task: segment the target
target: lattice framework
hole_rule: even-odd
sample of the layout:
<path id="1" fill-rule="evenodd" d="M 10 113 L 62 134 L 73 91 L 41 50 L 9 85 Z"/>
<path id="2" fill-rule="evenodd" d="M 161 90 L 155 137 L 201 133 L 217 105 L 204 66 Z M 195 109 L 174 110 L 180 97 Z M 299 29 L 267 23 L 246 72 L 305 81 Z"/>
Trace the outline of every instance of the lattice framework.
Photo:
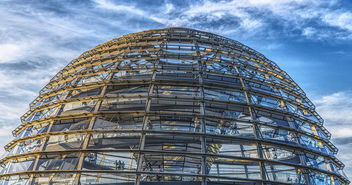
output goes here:
<path id="1" fill-rule="evenodd" d="M 322 119 L 315 111 L 315 107 L 289 75 L 261 54 L 238 42 L 213 34 L 179 27 L 147 31 L 125 35 L 99 45 L 72 61 L 50 80 L 30 106 L 30 110 L 21 118 L 22 122 L 13 132 L 15 139 L 4 147 L 8 152 L 0 162 L 4 168 L 0 176 L 3 184 L 14 182 L 45 184 L 49 182 L 53 183 L 74 184 L 125 183 L 138 184 L 153 181 L 190 181 L 205 184 L 215 184 L 219 182 L 262 184 L 349 184 L 342 171 L 344 166 L 335 156 L 337 149 L 330 141 L 330 133 L 324 128 Z"/>

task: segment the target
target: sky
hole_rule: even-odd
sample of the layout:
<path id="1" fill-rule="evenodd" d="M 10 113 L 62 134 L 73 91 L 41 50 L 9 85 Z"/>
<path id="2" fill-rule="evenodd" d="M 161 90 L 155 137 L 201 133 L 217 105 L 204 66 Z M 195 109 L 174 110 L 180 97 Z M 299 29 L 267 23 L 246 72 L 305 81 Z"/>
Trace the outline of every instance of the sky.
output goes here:
<path id="1" fill-rule="evenodd" d="M 169 27 L 186 27 L 214 33 L 239 41 L 263 54 L 268 58 L 275 62 L 295 80 L 317 107 L 317 111 L 325 120 L 324 126 L 332 133 L 332 141 L 339 149 L 338 158 L 346 164 L 345 173 L 352 179 L 352 82 L 351 76 L 352 62 L 352 1 L 348 0 L 188 0 L 153 0 L 149 1 L 77 0 L 68 1 L 62 0 L 51 1 L 43 0 L 1 0 L 0 5 L 0 146 L 6 145 L 12 138 L 11 132 L 20 122 L 20 116 L 27 111 L 29 103 L 34 100 L 41 88 L 61 69 L 70 61 L 96 45 L 124 34 L 145 30 Z"/>

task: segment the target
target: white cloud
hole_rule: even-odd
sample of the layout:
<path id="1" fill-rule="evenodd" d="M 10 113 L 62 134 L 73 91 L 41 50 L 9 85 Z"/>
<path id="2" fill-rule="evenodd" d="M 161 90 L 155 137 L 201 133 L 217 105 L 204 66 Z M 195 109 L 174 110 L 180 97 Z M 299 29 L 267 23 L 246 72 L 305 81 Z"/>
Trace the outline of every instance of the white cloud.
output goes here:
<path id="1" fill-rule="evenodd" d="M 339 27 L 337 28 L 345 29 L 352 32 L 352 12 L 338 11 L 333 11 L 335 12 L 330 12 L 328 13 L 324 16 L 322 18 L 323 21 L 332 26 Z"/>
<path id="2" fill-rule="evenodd" d="M 319 99 L 314 100 L 315 103 L 317 107 L 317 111 L 321 114 L 326 121 L 327 125 L 331 124 L 336 125 L 352 124 L 352 91 L 345 91 L 341 92 L 337 92 L 329 95 L 324 96 Z M 351 135 L 352 137 L 352 133 L 351 131 Z"/>
<path id="3" fill-rule="evenodd" d="M 18 44 L 8 43 L 3 43 L 5 44 L 0 44 L 0 62 L 3 61 L 15 60 L 17 59 L 19 54 L 21 54 L 22 51 L 23 53 L 24 48 L 22 48 L 22 46 Z"/>
<path id="4" fill-rule="evenodd" d="M 308 28 L 304 28 L 303 31 L 302 35 L 303 35 L 309 38 L 313 36 L 316 32 L 315 28 L 311 27 L 306 27 Z"/>
<path id="5" fill-rule="evenodd" d="M 352 92 L 338 92 L 333 94 L 324 96 L 319 99 L 314 101 L 317 107 L 317 112 L 322 116 L 325 121 L 325 125 L 332 134 L 333 138 L 348 137 L 352 137 Z"/>
<path id="6" fill-rule="evenodd" d="M 98 7 L 109 10 L 111 10 L 119 12 L 127 12 L 128 14 L 137 15 L 139 16 L 148 18 L 154 21 L 159 23 L 163 23 L 167 22 L 168 19 L 165 19 L 161 16 L 156 16 L 152 14 L 150 14 L 144 11 L 143 10 L 131 5 L 118 5 L 111 2 L 107 0 L 95 0 L 96 4 L 97 2 Z M 172 6 L 171 8 L 170 5 L 166 5 L 166 9 L 169 10 L 171 10 Z M 166 13 L 168 13 L 167 10 Z"/>
<path id="7" fill-rule="evenodd" d="M 9 143 L 12 138 L 13 140 L 12 131 L 15 127 L 15 125 L 10 125 L 8 126 L 4 126 L 0 128 L 0 147 L 1 145 L 0 150 L 0 157 L 2 156 L 5 151 L 3 147 L 4 146 Z"/>
<path id="8" fill-rule="evenodd" d="M 165 6 L 165 14 L 171 13 L 174 9 L 174 8 L 173 4 L 169 3 L 166 3 Z"/>

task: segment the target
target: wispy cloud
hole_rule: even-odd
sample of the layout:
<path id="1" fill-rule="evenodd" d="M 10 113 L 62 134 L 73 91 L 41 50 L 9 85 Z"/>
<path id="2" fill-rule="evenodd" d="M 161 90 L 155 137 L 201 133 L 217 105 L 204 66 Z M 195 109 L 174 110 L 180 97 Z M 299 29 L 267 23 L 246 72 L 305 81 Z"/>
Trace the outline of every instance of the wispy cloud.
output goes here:
<path id="1" fill-rule="evenodd" d="M 99 8 L 119 12 L 127 12 L 129 16 L 134 15 L 139 17 L 139 19 L 147 18 L 166 26 L 180 26 L 193 27 L 227 35 L 231 35 L 240 33 L 249 37 L 253 35 L 262 35 L 262 37 L 279 34 L 290 35 L 300 35 L 310 39 L 326 39 L 332 36 L 342 39 L 351 38 L 352 30 L 351 11 L 342 7 L 338 1 L 316 0 L 278 0 L 274 1 L 266 0 L 250 0 L 240 1 L 236 0 L 226 1 L 213 1 L 209 0 L 199 1 L 194 1 L 194 3 L 186 4 L 184 7 L 176 9 L 171 3 L 166 3 L 155 9 L 148 10 L 148 8 L 144 8 L 143 4 L 125 5 L 127 4 L 106 0 L 95 0 Z M 272 29 L 274 25 L 276 29 Z"/>
<path id="2" fill-rule="evenodd" d="M 144 11 L 144 10 L 132 5 L 121 5 L 115 4 L 107 0 L 96 0 L 97 6 L 99 8 L 116 11 L 116 12 L 123 13 L 131 14 L 134 16 L 139 16 L 142 18 L 147 18 L 159 23 L 163 23 L 167 22 L 168 19 L 161 17 L 154 16 L 154 15 Z M 166 12 L 164 13 L 169 13 L 171 9 L 170 4 L 166 4 Z"/>

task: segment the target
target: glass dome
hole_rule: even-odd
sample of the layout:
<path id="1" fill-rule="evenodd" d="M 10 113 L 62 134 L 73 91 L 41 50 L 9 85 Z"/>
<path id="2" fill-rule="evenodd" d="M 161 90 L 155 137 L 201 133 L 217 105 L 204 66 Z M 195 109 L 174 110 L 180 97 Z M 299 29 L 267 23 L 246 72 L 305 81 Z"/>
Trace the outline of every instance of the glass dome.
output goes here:
<path id="1" fill-rule="evenodd" d="M 344 166 L 336 157 L 337 149 L 330 141 L 330 133 L 324 128 L 322 118 L 315 112 L 315 108 L 302 90 L 290 77 L 273 62 L 254 50 L 236 41 L 210 33 L 184 28 L 167 28 L 134 33 L 122 36 L 101 44 L 86 52 L 71 62 L 54 76 L 30 105 L 30 109 L 21 119 L 22 123 L 13 131 L 15 139 L 5 146 L 7 152 L 0 161 L 2 167 L 0 184 L 144 184 L 197 185 L 244 184 L 255 185 L 292 184 L 335 185 L 350 184 L 342 170 Z"/>

